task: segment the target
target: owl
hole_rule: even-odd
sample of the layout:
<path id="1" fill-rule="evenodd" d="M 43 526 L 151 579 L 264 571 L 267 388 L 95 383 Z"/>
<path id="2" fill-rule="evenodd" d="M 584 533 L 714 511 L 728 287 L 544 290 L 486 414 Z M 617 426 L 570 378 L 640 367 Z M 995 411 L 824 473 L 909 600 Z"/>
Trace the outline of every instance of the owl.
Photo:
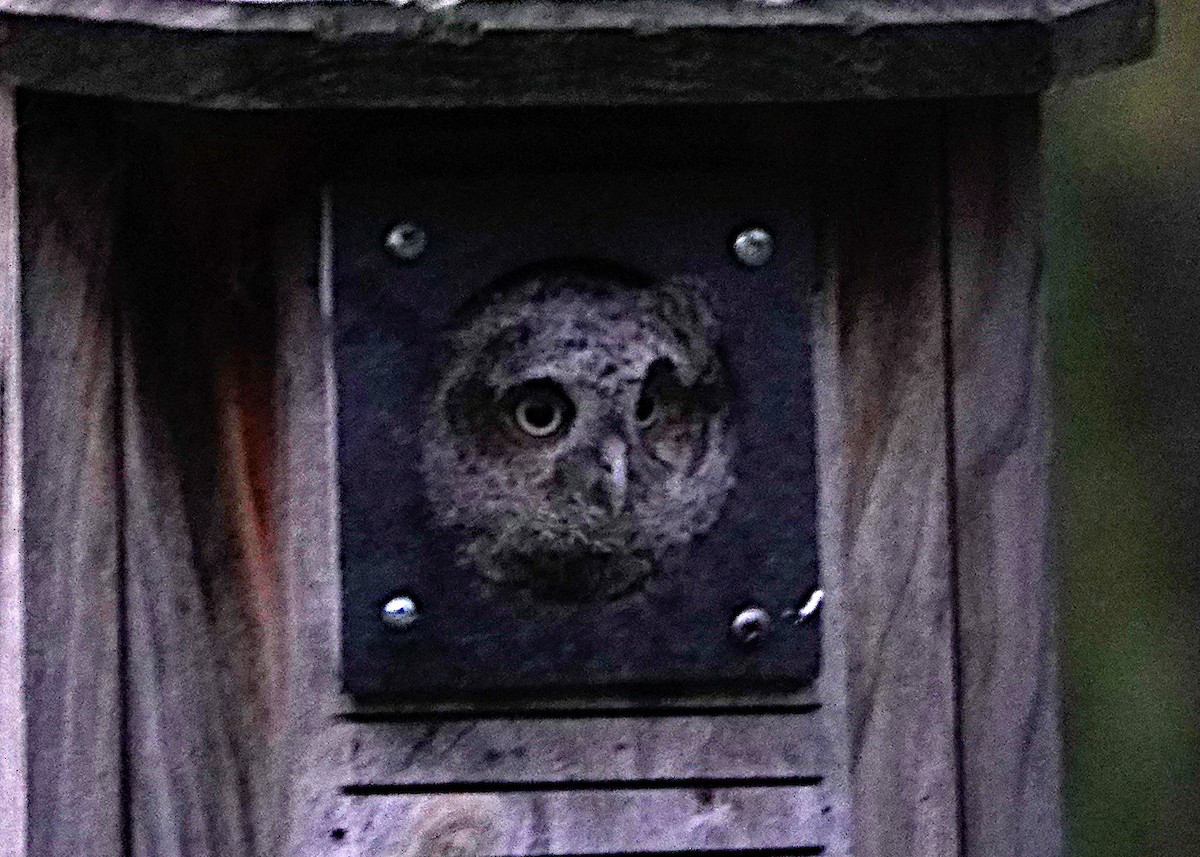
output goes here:
<path id="1" fill-rule="evenodd" d="M 518 271 L 471 302 L 448 334 L 443 362 L 427 404 L 421 432 L 421 469 L 434 524 L 453 534 L 458 563 L 490 586 L 521 588 L 542 599 L 573 601 L 627 596 L 672 567 L 684 546 L 714 526 L 734 481 L 730 378 L 718 347 L 718 325 L 699 282 L 682 278 L 656 282 L 629 271 L 598 265 L 558 263 Z"/>

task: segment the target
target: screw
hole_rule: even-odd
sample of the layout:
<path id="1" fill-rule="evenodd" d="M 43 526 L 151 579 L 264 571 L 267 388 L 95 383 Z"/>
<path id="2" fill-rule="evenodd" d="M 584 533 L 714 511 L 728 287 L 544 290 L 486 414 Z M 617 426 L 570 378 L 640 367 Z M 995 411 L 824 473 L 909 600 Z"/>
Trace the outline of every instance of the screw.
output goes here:
<path id="1" fill-rule="evenodd" d="M 732 249 L 735 258 L 746 267 L 755 268 L 761 267 L 769 261 L 774 251 L 774 239 L 771 233 L 761 227 L 750 227 L 741 231 L 734 239 Z"/>
<path id="2" fill-rule="evenodd" d="M 824 590 L 815 587 L 807 597 L 805 601 L 792 608 L 787 609 L 782 613 L 782 618 L 797 625 L 807 622 L 817 616 L 823 603 L 825 596 Z"/>
<path id="3" fill-rule="evenodd" d="M 407 595 L 396 595 L 389 599 L 383 606 L 381 612 L 381 619 L 384 625 L 393 631 L 407 631 L 417 622 L 420 617 L 419 609 L 415 600 Z"/>
<path id="4" fill-rule="evenodd" d="M 756 606 L 750 606 L 740 611 L 734 618 L 730 627 L 730 632 L 738 642 L 748 645 L 758 642 L 768 633 L 771 623 L 771 617 L 764 608 Z"/>
<path id="5" fill-rule="evenodd" d="M 821 588 L 814 589 L 804 604 L 798 607 L 795 614 L 795 622 L 800 623 L 806 621 L 815 616 L 824 600 L 824 593 Z"/>
<path id="6" fill-rule="evenodd" d="M 417 260 L 425 251 L 428 243 L 428 236 L 424 229 L 415 223 L 403 222 L 396 225 L 388 232 L 384 242 L 386 248 L 396 258 L 401 261 L 410 262 Z"/>

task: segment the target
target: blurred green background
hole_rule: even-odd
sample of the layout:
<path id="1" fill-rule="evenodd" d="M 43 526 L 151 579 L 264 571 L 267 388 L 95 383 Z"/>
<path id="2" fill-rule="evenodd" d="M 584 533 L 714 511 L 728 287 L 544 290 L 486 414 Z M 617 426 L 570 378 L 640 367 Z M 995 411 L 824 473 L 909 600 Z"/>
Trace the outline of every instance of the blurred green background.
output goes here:
<path id="1" fill-rule="evenodd" d="M 1200 855 L 1200 212 L 1200 8 L 1195 0 L 1160 0 L 1160 44 L 1153 60 L 1066 86 L 1045 100 L 1050 209 L 1046 269 L 1056 406 L 1054 544 L 1064 603 L 1068 852 L 1073 857 L 1148 855 Z"/>

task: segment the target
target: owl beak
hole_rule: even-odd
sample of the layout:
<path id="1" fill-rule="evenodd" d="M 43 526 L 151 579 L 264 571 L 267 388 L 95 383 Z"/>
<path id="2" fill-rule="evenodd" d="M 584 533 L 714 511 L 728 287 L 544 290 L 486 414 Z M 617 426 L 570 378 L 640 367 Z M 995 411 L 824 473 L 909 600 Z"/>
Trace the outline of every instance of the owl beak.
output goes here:
<path id="1" fill-rule="evenodd" d="M 605 491 L 613 514 L 618 514 L 624 509 L 627 491 L 627 444 L 621 438 L 611 437 L 605 440 L 601 447 L 601 464 L 607 475 L 604 481 Z"/>

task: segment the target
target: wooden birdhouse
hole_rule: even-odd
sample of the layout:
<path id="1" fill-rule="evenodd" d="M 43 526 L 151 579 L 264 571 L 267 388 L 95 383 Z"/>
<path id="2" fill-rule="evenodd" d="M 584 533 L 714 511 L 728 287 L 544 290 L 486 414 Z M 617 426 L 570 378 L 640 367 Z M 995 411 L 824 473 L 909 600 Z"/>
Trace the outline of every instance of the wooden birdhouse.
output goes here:
<path id="1" fill-rule="evenodd" d="M 1061 850 L 1055 592 L 1046 567 L 1047 440 L 1040 248 L 1039 94 L 1054 82 L 1145 56 L 1153 42 L 1153 0 L 476 2 L 288 0 L 0 0 L 0 261 L 3 475 L 0 587 L 0 856 L 15 857 L 525 857 L 627 855 L 1027 857 Z"/>

